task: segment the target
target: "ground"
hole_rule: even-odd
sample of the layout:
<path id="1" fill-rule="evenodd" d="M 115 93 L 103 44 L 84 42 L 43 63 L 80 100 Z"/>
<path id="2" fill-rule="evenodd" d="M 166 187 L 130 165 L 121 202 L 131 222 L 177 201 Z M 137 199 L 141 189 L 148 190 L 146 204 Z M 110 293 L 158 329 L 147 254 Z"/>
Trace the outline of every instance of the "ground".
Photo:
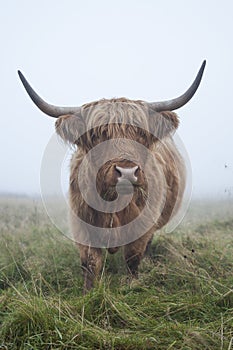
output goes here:
<path id="1" fill-rule="evenodd" d="M 233 200 L 229 198 L 219 201 L 201 200 L 193 202 L 182 224 L 172 233 L 160 232 L 156 234 L 150 250 L 140 267 L 139 279 L 129 282 L 121 252 L 113 256 L 106 256 L 103 274 L 93 290 L 85 296 L 82 295 L 82 280 L 78 253 L 72 242 L 61 234 L 51 223 L 38 199 L 26 198 L 0 198 L 0 228 L 1 232 L 0 249 L 0 349 L 27 350 L 103 349 L 132 350 L 147 349 L 168 350 L 172 349 L 193 350 L 233 350 Z"/>

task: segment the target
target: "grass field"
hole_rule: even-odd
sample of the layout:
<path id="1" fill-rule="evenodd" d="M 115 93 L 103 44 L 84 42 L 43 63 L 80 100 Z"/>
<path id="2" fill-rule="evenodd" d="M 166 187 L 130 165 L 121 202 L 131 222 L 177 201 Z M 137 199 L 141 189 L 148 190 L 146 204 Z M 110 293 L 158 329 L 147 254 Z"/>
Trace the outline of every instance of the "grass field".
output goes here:
<path id="1" fill-rule="evenodd" d="M 0 205 L 0 349 L 16 350 L 31 350 L 98 349 L 137 350 L 141 349 L 176 350 L 233 350 L 233 200 L 215 202 L 205 201 L 194 201 L 183 222 L 174 232 L 167 234 L 163 231 L 156 233 L 150 252 L 141 265 L 139 279 L 129 283 L 121 252 L 113 256 L 107 256 L 103 273 L 99 282 L 91 292 L 83 297 L 81 271 L 77 251 L 72 242 L 61 234 L 50 222 L 39 201 L 28 198 L 0 198 Z"/>

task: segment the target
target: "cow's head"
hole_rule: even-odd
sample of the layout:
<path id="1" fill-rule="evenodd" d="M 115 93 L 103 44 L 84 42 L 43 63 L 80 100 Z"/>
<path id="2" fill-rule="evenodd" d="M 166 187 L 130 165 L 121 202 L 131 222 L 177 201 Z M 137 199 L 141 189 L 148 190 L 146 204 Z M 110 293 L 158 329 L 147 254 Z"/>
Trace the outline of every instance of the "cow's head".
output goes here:
<path id="1" fill-rule="evenodd" d="M 143 146 L 146 149 L 152 150 L 159 145 L 163 139 L 174 132 L 178 126 L 179 122 L 177 116 L 173 111 L 185 105 L 194 95 L 200 83 L 202 77 L 206 62 L 204 61 L 194 81 L 188 90 L 184 94 L 177 98 L 168 101 L 148 103 L 143 101 L 132 101 L 124 98 L 107 100 L 102 100 L 84 105 L 81 107 L 59 107 L 49 104 L 40 98 L 32 88 L 24 77 L 20 71 L 19 74 L 20 78 L 29 95 L 38 108 L 48 115 L 57 118 L 56 125 L 56 131 L 64 140 L 74 145 L 78 146 L 81 151 L 86 154 L 105 141 L 113 141 L 112 146 L 106 143 L 107 146 L 97 153 L 93 154 L 91 160 L 93 164 L 98 160 L 96 158 L 104 156 L 107 160 L 100 168 L 97 174 L 97 189 L 103 198 L 107 200 L 114 200 L 117 195 L 116 190 L 121 193 L 135 192 L 140 191 L 140 193 L 146 192 L 147 186 L 146 178 L 144 172 L 144 168 L 147 156 L 146 152 L 142 152 L 138 151 L 136 144 Z M 113 157 L 112 147 L 116 149 L 115 150 L 116 157 Z"/>

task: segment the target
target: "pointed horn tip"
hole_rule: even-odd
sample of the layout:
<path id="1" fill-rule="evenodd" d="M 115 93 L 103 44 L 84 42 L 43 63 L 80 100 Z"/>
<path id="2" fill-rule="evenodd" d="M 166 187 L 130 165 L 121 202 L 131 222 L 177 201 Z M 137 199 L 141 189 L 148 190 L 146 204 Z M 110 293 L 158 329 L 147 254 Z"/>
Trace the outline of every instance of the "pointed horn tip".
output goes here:
<path id="1" fill-rule="evenodd" d="M 202 62 L 202 64 L 199 70 L 197 77 L 199 76 L 200 82 L 201 80 L 206 66 L 207 61 L 206 60 L 206 59 Z"/>
<path id="2" fill-rule="evenodd" d="M 204 70 L 207 62 L 207 60 L 205 59 L 202 64 L 201 66 L 201 70 L 205 71 Z"/>
<path id="3" fill-rule="evenodd" d="M 18 75 L 22 83 L 24 83 L 22 82 L 26 79 L 25 78 L 23 74 L 20 70 L 17 70 Z"/>

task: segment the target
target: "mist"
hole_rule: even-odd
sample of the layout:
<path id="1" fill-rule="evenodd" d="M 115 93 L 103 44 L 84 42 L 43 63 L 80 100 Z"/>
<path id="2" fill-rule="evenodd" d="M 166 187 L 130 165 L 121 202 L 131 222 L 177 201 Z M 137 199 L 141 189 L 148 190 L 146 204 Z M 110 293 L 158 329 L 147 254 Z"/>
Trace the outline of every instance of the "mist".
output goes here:
<path id="1" fill-rule="evenodd" d="M 200 87 L 191 101 L 177 112 L 180 118 L 178 133 L 185 146 L 192 169 L 193 197 L 202 197 L 229 198 L 233 196 L 233 117 L 227 102 L 232 101 L 233 57 L 232 39 L 233 25 L 232 19 L 233 7 L 232 1 L 175 1 L 105 1 L 46 1 L 32 2 L 28 0 L 4 2 L 1 7 L 0 19 L 1 59 L 0 69 L 1 73 L 1 155 L 0 192 L 34 194 L 40 194 L 40 172 L 42 159 L 47 145 L 54 134 L 54 119 L 45 115 L 36 108 L 27 95 L 17 75 L 17 69 L 21 70 L 35 89 L 46 101 L 58 105 L 78 105 L 102 98 L 121 97 L 151 101 L 164 100 L 179 96 L 190 86 L 203 60 L 207 59 L 207 65 Z M 64 188 L 68 183 L 68 162 L 65 160 Z"/>

